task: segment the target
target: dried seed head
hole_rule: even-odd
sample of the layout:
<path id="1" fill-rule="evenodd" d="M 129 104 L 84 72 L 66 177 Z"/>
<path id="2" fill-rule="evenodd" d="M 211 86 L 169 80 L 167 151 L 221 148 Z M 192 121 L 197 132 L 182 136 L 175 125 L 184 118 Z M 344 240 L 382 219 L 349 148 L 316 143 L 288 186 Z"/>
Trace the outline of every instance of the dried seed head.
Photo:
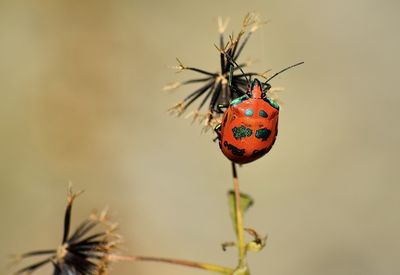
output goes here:
<path id="1" fill-rule="evenodd" d="M 15 274 L 30 274 L 45 265 L 51 263 L 54 268 L 53 275 L 95 275 L 106 274 L 110 263 L 116 254 L 118 244 L 121 242 L 121 237 L 116 232 L 118 225 L 108 220 L 107 215 L 108 208 L 106 208 L 98 214 L 91 214 L 89 218 L 82 222 L 72 234 L 69 235 L 72 206 L 75 198 L 83 192 L 73 193 L 70 186 L 67 198 L 67 205 L 64 218 L 63 242 L 55 249 L 49 250 L 40 250 L 25 253 L 19 256 L 19 260 L 34 256 L 47 256 L 44 260 L 40 261 L 18 270 Z"/>
<path id="2" fill-rule="evenodd" d="M 203 75 L 203 78 L 192 79 L 182 82 L 176 82 L 165 86 L 163 90 L 171 90 L 187 84 L 201 83 L 200 87 L 192 92 L 181 101 L 168 110 L 173 114 L 180 115 L 196 100 L 201 99 L 198 107 L 188 116 L 201 123 L 206 122 L 205 132 L 211 128 L 216 121 L 220 120 L 223 113 L 219 107 L 228 105 L 232 100 L 241 96 L 248 91 L 248 77 L 257 76 L 262 76 L 266 75 L 252 72 L 244 74 L 239 70 L 250 65 L 249 61 L 237 64 L 240 66 L 232 66 L 232 62 L 236 62 L 252 34 L 264 23 L 254 13 L 248 13 L 245 17 L 242 23 L 240 31 L 236 36 L 230 34 L 228 43 L 225 43 L 224 33 L 228 25 L 229 20 L 222 20 L 221 16 L 218 19 L 218 30 L 220 34 L 219 41 L 217 48 L 219 52 L 220 66 L 220 70 L 214 73 L 197 68 L 186 66 L 177 58 L 178 65 L 174 68 L 180 72 L 185 70 L 189 71 L 193 71 Z M 200 115 L 203 108 L 206 109 L 205 115 Z M 208 107 L 204 106 L 208 103 Z"/>

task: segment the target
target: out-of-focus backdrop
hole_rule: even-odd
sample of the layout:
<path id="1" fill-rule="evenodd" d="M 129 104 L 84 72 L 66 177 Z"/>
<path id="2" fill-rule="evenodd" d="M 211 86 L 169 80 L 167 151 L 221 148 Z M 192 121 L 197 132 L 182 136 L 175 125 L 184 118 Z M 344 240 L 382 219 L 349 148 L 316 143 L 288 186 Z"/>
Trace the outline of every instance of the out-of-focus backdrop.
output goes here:
<path id="1" fill-rule="evenodd" d="M 400 243 L 400 168 L 399 123 L 400 113 L 399 68 L 400 64 L 399 1 L 315 1 L 270 1 L 0 1 L 0 8 L 0 183 L 0 273 L 10 273 L 5 267 L 9 260 L 6 255 L 39 248 L 53 248 L 60 242 L 67 185 L 71 180 L 76 190 L 84 189 L 85 193 L 77 200 L 73 210 L 73 227 L 94 209 L 109 205 L 115 220 L 119 221 L 127 253 L 190 259 L 234 266 L 236 257 L 235 249 L 222 252 L 220 243 L 234 239 L 227 208 L 226 193 L 231 186 L 230 165 L 220 152 L 212 134 L 200 134 L 200 125 L 190 125 L 190 121 L 169 116 L 166 110 L 191 90 L 187 87 L 170 94 L 160 91 L 165 83 L 194 76 L 189 71 L 176 75 L 168 66 L 175 65 L 175 56 L 187 64 L 213 70 L 218 68 L 218 54 L 213 45 L 218 39 L 216 20 L 219 15 L 232 18 L 227 32 L 237 31 L 245 14 L 254 10 L 270 22 L 255 33 L 244 52 L 241 60 L 251 57 L 259 61 L 251 68 L 256 71 L 277 70 L 299 61 L 305 64 L 273 80 L 273 85 L 286 87 L 281 99 L 286 103 L 281 113 L 278 141 L 269 155 L 238 170 L 243 191 L 252 195 L 256 203 L 246 217 L 246 225 L 270 236 L 267 246 L 261 253 L 251 254 L 249 259 L 253 274 L 303 275 L 360 274 L 398 274 Z M 204 271 L 151 263 L 122 263 L 114 265 L 113 274 L 205 274 Z M 37 274 L 49 274 L 48 268 Z"/>

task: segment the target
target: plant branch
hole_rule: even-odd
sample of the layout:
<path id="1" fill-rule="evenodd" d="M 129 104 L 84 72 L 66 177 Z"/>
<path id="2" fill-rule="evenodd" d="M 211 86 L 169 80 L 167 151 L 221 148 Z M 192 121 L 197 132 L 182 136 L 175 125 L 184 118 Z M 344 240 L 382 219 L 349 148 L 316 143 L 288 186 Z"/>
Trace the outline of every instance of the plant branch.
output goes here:
<path id="1" fill-rule="evenodd" d="M 205 263 L 201 263 L 192 261 L 176 259 L 164 258 L 159 257 L 139 256 L 134 256 L 132 257 L 123 257 L 126 259 L 124 260 L 141 261 L 159 262 L 166 263 L 184 266 L 206 270 L 216 272 L 218 273 L 227 275 L 232 274 L 233 270 L 229 268 L 212 264 Z"/>

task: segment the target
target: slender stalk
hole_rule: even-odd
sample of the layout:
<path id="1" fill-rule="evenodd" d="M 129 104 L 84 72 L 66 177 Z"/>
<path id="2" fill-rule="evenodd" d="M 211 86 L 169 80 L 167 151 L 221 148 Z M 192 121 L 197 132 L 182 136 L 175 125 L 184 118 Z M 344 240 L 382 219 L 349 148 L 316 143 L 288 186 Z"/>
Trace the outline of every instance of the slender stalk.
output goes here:
<path id="1" fill-rule="evenodd" d="M 236 225 L 237 237 L 238 241 L 239 257 L 239 267 L 242 267 L 246 265 L 246 254 L 244 237 L 243 222 L 243 216 L 241 212 L 240 201 L 240 193 L 239 182 L 236 169 L 236 165 L 233 161 L 232 163 L 232 167 L 233 183 L 235 195 Z"/>
<path id="2" fill-rule="evenodd" d="M 205 270 L 216 272 L 222 274 L 229 275 L 227 274 L 232 274 L 233 270 L 229 268 L 212 264 L 204 263 L 202 263 L 191 261 L 176 259 L 164 258 L 158 257 L 138 256 L 135 256 L 131 257 L 121 257 L 121 260 L 143 261 L 170 263 L 171 264 L 184 266 L 202 269 Z"/>

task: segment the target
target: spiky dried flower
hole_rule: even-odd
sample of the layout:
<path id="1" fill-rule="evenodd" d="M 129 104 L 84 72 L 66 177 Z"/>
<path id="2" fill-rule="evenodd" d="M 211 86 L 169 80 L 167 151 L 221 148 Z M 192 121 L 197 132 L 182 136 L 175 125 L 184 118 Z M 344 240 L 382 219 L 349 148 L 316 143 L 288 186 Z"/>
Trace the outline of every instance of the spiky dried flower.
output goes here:
<path id="1" fill-rule="evenodd" d="M 46 256 L 45 259 L 18 270 L 15 274 L 30 274 L 45 265 L 51 263 L 54 268 L 53 275 L 93 275 L 108 274 L 109 263 L 117 258 L 114 253 L 117 245 L 121 241 L 121 237 L 115 232 L 118 225 L 107 220 L 107 208 L 98 214 L 93 214 L 79 225 L 75 231 L 70 235 L 70 227 L 72 206 L 74 201 L 82 192 L 74 193 L 69 186 L 67 200 L 67 205 L 64 218 L 64 227 L 62 241 L 60 245 L 56 249 L 31 251 L 18 256 L 18 261 L 33 256 Z M 104 228 L 94 232 L 94 228 L 102 224 Z"/>
<path id="2" fill-rule="evenodd" d="M 229 20 L 223 22 L 221 18 L 218 19 L 219 33 L 219 47 L 217 47 L 220 53 L 220 70 L 214 73 L 200 69 L 186 66 L 178 59 L 178 66 L 174 67 L 180 72 L 186 70 L 197 72 L 205 76 L 202 78 L 191 79 L 183 82 L 175 82 L 164 87 L 164 90 L 172 90 L 184 85 L 196 83 L 205 83 L 168 110 L 173 114 L 180 115 L 195 101 L 203 96 L 201 101 L 197 108 L 186 116 L 186 118 L 193 117 L 193 121 L 205 122 L 206 129 L 215 126 L 219 121 L 223 112 L 219 106 L 226 106 L 234 99 L 239 97 L 246 93 L 248 89 L 247 77 L 257 76 L 266 77 L 266 72 L 262 73 L 249 72 L 244 74 L 239 70 L 250 65 L 250 61 L 237 64 L 240 66 L 233 66 L 236 62 L 252 34 L 265 22 L 260 21 L 256 15 L 249 13 L 244 18 L 241 29 L 237 36 L 229 35 L 229 41 L 225 45 L 225 40 L 224 33 Z M 205 114 L 200 111 L 209 100 L 207 111 Z M 231 75 L 231 85 L 229 85 L 229 75 Z"/>

